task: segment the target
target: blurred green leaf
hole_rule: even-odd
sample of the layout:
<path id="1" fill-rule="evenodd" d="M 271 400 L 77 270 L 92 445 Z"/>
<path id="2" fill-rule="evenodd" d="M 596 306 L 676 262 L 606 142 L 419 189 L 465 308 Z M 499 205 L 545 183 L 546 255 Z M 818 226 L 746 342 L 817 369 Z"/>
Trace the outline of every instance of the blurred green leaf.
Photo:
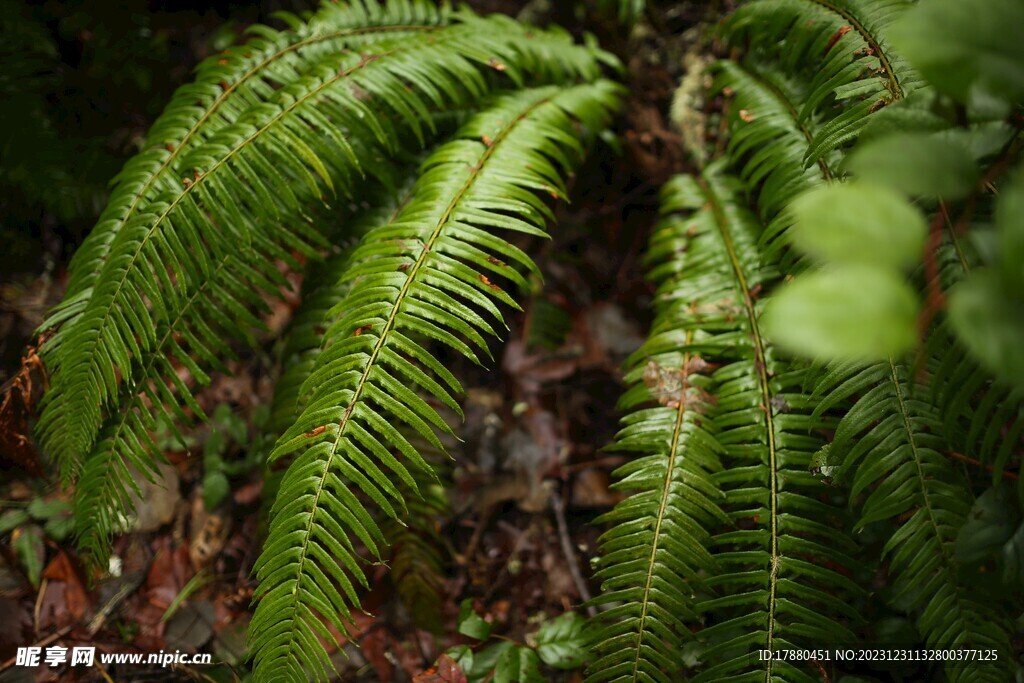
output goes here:
<path id="1" fill-rule="evenodd" d="M 458 632 L 471 638 L 478 640 L 485 640 L 489 637 L 491 626 L 473 610 L 473 601 L 470 597 L 461 602 L 458 626 Z"/>
<path id="2" fill-rule="evenodd" d="M 930 0 L 903 14 L 890 29 L 891 41 L 897 50 L 905 56 L 936 89 L 982 112 L 997 116 L 1002 112 L 1009 113 L 1008 103 L 1024 102 L 1024 42 L 1020 38 L 1021 28 L 1024 24 L 1024 3 L 1019 0 Z"/>
<path id="3" fill-rule="evenodd" d="M 27 511 L 22 509 L 12 509 L 4 512 L 0 517 L 0 535 L 7 533 L 19 526 L 29 522 L 31 518 Z"/>
<path id="4" fill-rule="evenodd" d="M 523 647 L 511 647 L 505 651 L 499 660 L 494 670 L 493 683 L 544 683 L 544 679 L 539 670 L 540 661 L 536 652 L 531 649 Z"/>
<path id="5" fill-rule="evenodd" d="M 1024 291 L 1024 169 L 1019 169 L 1013 179 L 1001 192 L 995 209 L 999 264 L 1001 275 L 1010 287 Z"/>
<path id="6" fill-rule="evenodd" d="M 29 515 L 38 520 L 46 520 L 59 515 L 70 515 L 72 512 L 72 507 L 68 502 L 58 499 L 47 500 L 40 498 L 35 498 L 29 504 L 27 508 Z"/>
<path id="7" fill-rule="evenodd" d="M 768 303 L 764 315 L 764 327 L 775 342 L 797 353 L 821 359 L 879 359 L 901 354 L 915 344 L 918 301 L 914 292 L 902 277 L 886 269 L 864 265 L 826 267 L 816 272 L 805 274 L 782 286 Z"/>
<path id="8" fill-rule="evenodd" d="M 74 517 L 70 514 L 66 515 L 57 515 L 50 518 L 44 523 L 44 531 L 46 536 L 58 542 L 65 540 L 75 531 L 75 524 Z"/>
<path id="9" fill-rule="evenodd" d="M 815 189 L 797 198 L 792 205 L 796 222 L 790 234 L 796 247 L 822 262 L 875 265 L 879 267 L 904 268 L 920 260 L 927 229 L 926 221 L 921 212 L 895 190 L 867 183 L 852 182 Z"/>
<path id="10" fill-rule="evenodd" d="M 24 569 L 31 584 L 37 588 L 39 584 L 45 556 L 44 536 L 43 531 L 39 526 L 33 524 L 18 528 L 12 539 L 12 546 L 19 561 Z"/>
<path id="11" fill-rule="evenodd" d="M 582 665 L 586 654 L 586 642 L 583 635 L 583 628 L 586 620 L 578 614 L 569 612 L 543 625 L 536 634 L 537 652 L 540 658 L 545 664 L 560 669 L 575 669 Z"/>
<path id="12" fill-rule="evenodd" d="M 887 186 L 911 196 L 936 197 L 952 200 L 964 197 L 976 183 L 979 175 L 978 166 L 965 145 L 953 137 L 940 134 L 914 133 L 897 133 L 856 146 L 846 163 L 847 168 L 864 180 Z"/>
<path id="13" fill-rule="evenodd" d="M 203 496 L 204 504 L 207 510 L 213 510 L 223 501 L 230 491 L 230 484 L 228 479 L 224 473 L 220 471 L 209 471 L 205 473 L 203 480 Z"/>
<path id="14" fill-rule="evenodd" d="M 1018 287 L 1009 286 L 992 268 L 973 272 L 969 279 L 959 283 L 950 291 L 948 310 L 954 328 L 969 350 L 995 376 L 1006 380 L 1019 388 L 1024 389 L 1024 355 L 1021 351 L 1021 341 L 1024 337 L 1024 292 Z"/>
<path id="15" fill-rule="evenodd" d="M 956 542 L 956 554 L 960 561 L 967 563 L 981 562 L 1001 548 L 1013 536 L 1016 525 L 1012 496 L 1007 486 L 997 486 L 987 490 L 976 499 L 970 513 L 960 530 Z"/>

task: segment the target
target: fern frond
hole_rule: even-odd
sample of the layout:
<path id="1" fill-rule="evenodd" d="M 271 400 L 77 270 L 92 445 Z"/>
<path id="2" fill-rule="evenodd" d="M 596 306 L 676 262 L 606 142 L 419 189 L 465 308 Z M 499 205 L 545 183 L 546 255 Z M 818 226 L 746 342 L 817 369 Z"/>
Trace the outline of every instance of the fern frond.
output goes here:
<path id="1" fill-rule="evenodd" d="M 716 535 L 711 542 L 720 570 L 707 582 L 719 595 L 698 605 L 707 618 L 716 622 L 700 633 L 709 646 L 703 656 L 708 663 L 719 661 L 703 671 L 697 680 L 718 680 L 743 673 L 763 679 L 814 680 L 797 662 L 757 661 L 751 650 L 809 647 L 815 643 L 850 643 L 856 639 L 842 621 L 857 621 L 858 616 L 842 596 L 858 595 L 859 589 L 843 574 L 854 564 L 848 553 L 855 547 L 841 532 L 842 513 L 820 499 L 826 488 L 809 473 L 811 458 L 822 442 L 814 433 L 829 426 L 809 413 L 810 401 L 801 391 L 804 370 L 775 356 L 759 328 L 758 292 L 778 277 L 777 269 L 762 263 L 757 247 L 757 223 L 737 202 L 738 185 L 711 165 L 700 184 L 705 207 L 690 220 L 697 231 L 687 249 L 704 254 L 704 268 L 722 278 L 716 290 L 727 313 L 709 324 L 728 345 L 721 356 L 725 363 L 714 375 L 716 401 L 713 417 L 727 468 L 714 477 L 725 493 L 725 507 L 735 528 Z"/>
<path id="2" fill-rule="evenodd" d="M 707 414 L 712 400 L 708 392 L 710 366 L 701 358 L 711 350 L 703 326 L 708 305 L 714 306 L 714 297 L 705 295 L 700 257 L 686 252 L 679 256 L 686 241 L 687 222 L 678 211 L 690 207 L 696 193 L 691 177 L 679 176 L 662 190 L 663 218 L 652 235 L 647 258 L 651 279 L 658 284 L 655 319 L 648 340 L 627 362 L 630 387 L 620 402 L 620 408 L 634 411 L 625 418 L 613 448 L 636 454 L 636 459 L 614 471 L 615 489 L 635 491 L 596 522 L 612 524 L 601 537 L 595 578 L 601 581 L 601 594 L 593 600 L 595 605 L 613 605 L 590 624 L 595 659 L 587 670 L 587 683 L 603 681 L 675 681 L 682 668 L 682 640 L 692 638 L 688 626 L 699 621 L 693 596 L 702 583 L 701 575 L 715 565 L 706 547 L 711 537 L 706 529 L 729 521 L 719 507 L 722 496 L 710 474 L 720 470 L 719 447 Z"/>
<path id="3" fill-rule="evenodd" d="M 412 198 L 393 221 L 370 232 L 357 249 L 343 279 L 353 282 L 327 334 L 328 345 L 306 383 L 311 397 L 298 421 L 283 434 L 271 457 L 300 452 L 284 477 L 272 515 L 268 540 L 254 570 L 261 584 L 250 633 L 256 676 L 263 680 L 305 680 L 310 675 L 320 679 L 329 669 L 328 656 L 317 635 L 333 641 L 324 623 L 344 632 L 344 621 L 358 602 L 355 585 L 367 583 L 354 542 L 359 541 L 377 558 L 384 543 L 382 531 L 353 489 L 363 492 L 387 516 L 396 519 L 406 503 L 392 476 L 414 490 L 418 487 L 409 469 L 431 472 L 429 465 L 396 426 L 405 425 L 434 448 L 442 448 L 434 430 L 450 430 L 434 408 L 409 387 L 414 385 L 456 412 L 460 411 L 452 394 L 462 390 L 452 373 L 417 340 L 435 340 L 473 361 L 487 348 L 482 335 L 495 333 L 487 317 L 502 321 L 496 302 L 516 304 L 490 277 L 513 276 L 516 264 L 535 269 L 527 256 L 492 232 L 500 229 L 540 236 L 552 212 L 536 192 L 564 197 L 562 178 L 582 152 L 574 120 L 593 133 L 603 129 L 617 103 L 617 88 L 605 81 L 563 89 L 529 90 L 502 98 L 462 127 L 457 137 L 427 158 Z"/>
<path id="4" fill-rule="evenodd" d="M 78 296 L 92 287 L 117 233 L 152 200 L 164 192 L 179 192 L 183 176 L 191 176 L 193 170 L 181 164 L 189 152 L 209 141 L 217 131 L 238 120 L 249 109 L 266 103 L 277 89 L 297 81 L 311 65 L 332 54 L 361 47 L 386 38 L 433 30 L 447 22 L 448 10 L 420 0 L 393 0 L 383 3 L 356 1 L 341 5 L 327 2 L 307 24 L 287 14 L 277 15 L 292 25 L 292 30 L 279 31 L 260 24 L 249 28 L 250 40 L 205 60 L 198 66 L 195 81 L 179 88 L 162 114 L 149 130 L 143 152 L 132 158 L 114 180 L 116 187 L 96 226 L 70 261 L 66 299 L 43 328 L 76 320 L 88 297 Z"/>
<path id="5" fill-rule="evenodd" d="M 860 101 L 855 105 L 845 108 L 821 126 L 807 150 L 804 163 L 810 166 L 833 150 L 855 139 L 873 111 L 905 97 L 924 84 L 906 60 L 890 49 L 886 31 L 896 18 L 912 4 L 909 0 L 755 0 L 736 11 L 727 22 L 726 29 L 733 42 L 746 41 L 779 61 L 783 69 L 789 73 L 807 75 L 810 79 L 807 95 L 800 112 L 800 118 L 805 119 L 833 100 Z"/>
<path id="6" fill-rule="evenodd" d="M 698 636 L 707 643 L 700 681 L 737 676 L 812 680 L 791 662 L 756 662 L 751 650 L 808 646 L 815 642 L 850 642 L 854 637 L 838 619 L 856 620 L 856 615 L 836 594 L 857 594 L 857 587 L 833 567 L 849 566 L 851 544 L 838 529 L 839 512 L 817 499 L 824 487 L 809 474 L 810 458 L 822 442 L 812 434 L 828 425 L 809 413 L 810 400 L 801 392 L 803 371 L 775 358 L 758 330 L 756 295 L 777 277 L 777 271 L 760 263 L 757 222 L 739 205 L 737 182 L 721 175 L 722 162 L 714 162 L 701 179 L 678 177 L 666 190 L 665 210 L 684 213 L 664 222 L 651 238 L 648 257 L 661 311 L 640 359 L 651 358 L 645 383 L 632 387 L 622 400 L 628 407 L 655 397 L 669 407 L 643 410 L 628 418 L 622 441 L 649 455 L 620 469 L 621 488 L 645 487 L 604 518 L 617 523 L 603 538 L 600 576 L 607 592 L 598 600 L 625 602 L 599 618 L 597 653 L 604 656 L 593 664 L 591 680 L 678 680 L 682 668 L 680 642 L 690 625 L 710 621 Z M 666 453 L 665 443 L 676 447 L 682 433 L 687 451 Z M 694 601 L 694 592 L 701 587 L 718 595 Z M 634 368 L 631 379 L 635 382 L 644 368 Z M 709 535 L 723 526 L 733 530 Z M 666 612 L 675 617 L 662 624 Z"/>
<path id="7" fill-rule="evenodd" d="M 121 409 L 107 420 L 93 449 L 84 460 L 81 475 L 75 487 L 75 526 L 78 547 L 93 566 L 106 567 L 112 536 L 123 529 L 123 523 L 134 511 L 130 493 L 137 492 L 135 471 L 149 479 L 157 473 L 156 466 L 165 457 L 150 435 L 160 425 L 165 425 L 180 442 L 184 442 L 179 428 L 206 417 L 180 372 L 183 368 L 201 385 L 209 384 L 209 370 L 226 370 L 222 362 L 234 354 L 226 341 L 250 330 L 263 328 L 258 315 L 267 309 L 264 299 L 275 296 L 287 281 L 275 270 L 263 273 L 263 264 L 279 262 L 297 264 L 290 250 L 305 250 L 301 237 L 294 236 L 282 247 L 259 239 L 253 247 L 221 257 L 206 280 L 181 306 L 178 315 L 156 330 L 156 351 L 128 379 L 120 401 Z"/>
<path id="8" fill-rule="evenodd" d="M 251 243 L 258 232 L 272 230 L 276 222 L 301 214 L 303 205 L 338 187 L 350 189 L 360 166 L 350 139 L 388 151 L 399 136 L 392 121 L 375 113 L 389 113 L 402 125 L 422 136 L 429 106 L 478 99 L 488 88 L 481 69 L 500 70 L 520 81 L 531 70 L 555 79 L 598 71 L 596 51 L 573 46 L 567 36 L 535 33 L 504 19 L 480 19 L 466 15 L 459 24 L 433 33 L 416 33 L 404 39 L 377 42 L 360 54 L 342 52 L 323 59 L 297 81 L 275 91 L 265 104 L 249 109 L 240 120 L 222 128 L 183 159 L 183 167 L 197 170 L 177 190 L 165 193 L 117 231 L 92 287 L 71 299 L 85 301 L 79 320 L 59 330 L 53 367 L 53 387 L 37 428 L 42 444 L 58 458 L 64 480 L 73 479 L 83 454 L 91 447 L 106 408 L 112 409 L 121 380 L 154 349 L 154 329 L 175 315 L 177 304 L 208 276 L 211 257 Z"/>
<path id="9" fill-rule="evenodd" d="M 805 166 L 804 157 L 818 127 L 815 114 L 802 119 L 799 110 L 806 97 L 806 91 L 797 80 L 788 78 L 770 67 L 746 65 L 723 59 L 711 67 L 715 76 L 713 92 L 731 93 L 731 102 L 728 110 L 729 138 L 726 150 L 731 165 L 757 200 L 757 210 L 767 226 L 759 238 L 766 260 L 786 259 L 787 271 L 793 265 L 787 262 L 795 257 L 783 252 L 788 243 L 784 236 L 793 223 L 793 216 L 785 210 L 796 195 L 832 180 L 829 158 L 823 157 L 812 166 Z"/>
<path id="10" fill-rule="evenodd" d="M 1008 623 L 990 608 L 974 600 L 971 587 L 960 582 L 954 543 L 970 509 L 971 494 L 941 451 L 942 445 L 940 418 L 924 387 L 914 385 L 906 368 L 892 361 L 865 367 L 852 364 L 828 373 L 815 392 L 821 394 L 854 381 L 863 393 L 839 424 L 831 448 L 852 481 L 851 499 L 866 493 L 858 529 L 877 521 L 896 519 L 900 527 L 883 547 L 895 579 L 895 603 L 918 614 L 918 628 L 930 648 L 973 647 L 999 650 L 999 667 L 946 667 L 951 680 L 999 681 L 1010 677 Z"/>

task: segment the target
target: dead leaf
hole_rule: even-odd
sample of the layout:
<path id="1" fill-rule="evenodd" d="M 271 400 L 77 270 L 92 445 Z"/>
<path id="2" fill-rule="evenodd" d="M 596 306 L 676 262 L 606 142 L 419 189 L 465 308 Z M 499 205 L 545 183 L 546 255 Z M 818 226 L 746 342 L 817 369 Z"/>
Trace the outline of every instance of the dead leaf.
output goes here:
<path id="1" fill-rule="evenodd" d="M 33 376 L 38 375 L 45 384 L 45 370 L 34 347 L 29 347 L 17 374 L 5 383 L 0 390 L 1 397 L 0 402 L 0 462 L 16 466 L 35 476 L 43 476 L 38 454 L 30 437 L 28 418 L 32 409 L 33 399 Z"/>
<path id="2" fill-rule="evenodd" d="M 58 628 L 82 619 L 89 605 L 88 597 L 81 576 L 65 551 L 60 550 L 43 571 L 42 577 L 48 581 L 44 603 L 51 592 L 59 602 L 59 607 L 55 612 L 56 619 L 51 625 Z M 61 613 L 70 616 L 71 621 L 61 621 Z"/>
<path id="3" fill-rule="evenodd" d="M 184 544 L 172 549 L 169 538 L 163 538 L 162 547 L 157 552 L 147 575 L 146 584 L 148 602 L 163 610 L 167 609 L 179 593 L 192 574 L 189 559 L 189 550 Z"/>
<path id="4" fill-rule="evenodd" d="M 193 500 L 190 529 L 189 556 L 193 568 L 197 571 L 210 565 L 223 550 L 227 539 L 230 533 L 232 521 L 228 507 L 223 505 L 211 513 L 206 510 L 202 495 L 196 495 Z"/>
<path id="5" fill-rule="evenodd" d="M 592 467 L 579 471 L 573 479 L 571 503 L 576 507 L 595 508 L 612 507 L 625 497 L 621 492 L 614 492 L 610 490 L 610 477 L 606 471 Z"/>
<path id="6" fill-rule="evenodd" d="M 437 665 L 413 677 L 413 683 L 469 683 L 465 673 L 459 665 L 448 654 L 441 654 L 437 661 Z"/>

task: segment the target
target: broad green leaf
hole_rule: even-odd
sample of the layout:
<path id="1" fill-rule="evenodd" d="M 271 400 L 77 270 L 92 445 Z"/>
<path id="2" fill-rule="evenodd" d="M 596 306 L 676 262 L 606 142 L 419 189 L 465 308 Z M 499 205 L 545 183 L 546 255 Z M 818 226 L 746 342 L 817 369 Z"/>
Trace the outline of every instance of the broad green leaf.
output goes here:
<path id="1" fill-rule="evenodd" d="M 57 516 L 70 514 L 72 510 L 71 506 L 68 502 L 56 498 L 49 500 L 45 500 L 41 498 L 36 498 L 31 501 L 27 508 L 29 515 L 38 520 L 45 520 Z"/>
<path id="2" fill-rule="evenodd" d="M 203 481 L 203 498 L 206 510 L 212 510 L 223 501 L 230 491 L 230 484 L 224 473 L 220 471 L 206 472 Z"/>
<path id="3" fill-rule="evenodd" d="M 1002 549 L 1003 580 L 1008 586 L 1015 587 L 1019 590 L 1024 588 L 1024 523 L 1020 523 L 1010 539 L 1005 544 Z"/>
<path id="4" fill-rule="evenodd" d="M 540 661 L 536 652 L 531 649 L 523 647 L 513 647 L 506 650 L 499 660 L 494 670 L 493 683 L 544 683 L 545 679 L 540 673 L 539 668 Z"/>
<path id="5" fill-rule="evenodd" d="M 907 267 L 920 260 L 927 229 L 924 215 L 895 190 L 869 183 L 849 182 L 815 189 L 800 196 L 791 205 L 797 221 L 790 233 L 795 246 L 822 263 L 866 264 L 895 269 Z"/>
<path id="6" fill-rule="evenodd" d="M 802 275 L 779 289 L 766 306 L 763 326 L 774 341 L 796 353 L 822 359 L 878 359 L 901 354 L 913 347 L 916 336 L 915 323 L 918 306 L 916 294 L 902 277 L 886 269 L 864 265 L 828 267 L 819 271 Z"/>
<path id="7" fill-rule="evenodd" d="M 578 614 L 570 612 L 544 624 L 535 635 L 537 653 L 542 661 L 549 666 L 561 669 L 575 669 L 582 665 L 586 653 L 585 648 L 586 643 L 583 634 L 585 619 Z"/>
<path id="8" fill-rule="evenodd" d="M 979 173 L 978 167 L 965 145 L 956 139 L 938 134 L 914 133 L 905 132 L 887 136 L 857 146 L 846 162 L 846 166 L 860 178 L 878 185 L 887 186 L 911 196 L 936 197 L 952 200 L 965 196 L 976 183 Z"/>
<path id="9" fill-rule="evenodd" d="M 1008 104 L 1024 102 L 1024 42 L 1020 38 L 1020 27 L 1024 25 L 1024 4 L 1018 0 L 927 0 L 902 16 L 889 30 L 892 43 L 936 89 L 986 113 L 999 114 L 1009 112 Z"/>
<path id="10" fill-rule="evenodd" d="M 66 515 L 57 515 L 46 520 L 43 526 L 45 536 L 50 538 L 59 542 L 64 540 L 72 534 L 75 530 L 75 519 L 70 513 Z"/>
<path id="11" fill-rule="evenodd" d="M 490 634 L 491 625 L 477 614 L 473 608 L 473 601 L 470 597 L 461 602 L 458 626 L 458 632 L 469 637 L 479 640 L 486 640 Z"/>
<path id="12" fill-rule="evenodd" d="M 1021 341 L 1024 337 L 1024 290 L 1009 286 L 993 269 L 983 269 L 973 273 L 970 278 L 956 285 L 951 291 L 949 297 L 949 314 L 955 330 L 971 352 L 996 377 L 1005 379 L 1018 388 L 1024 388 L 1024 354 L 1021 350 Z"/>
<path id="13" fill-rule="evenodd" d="M 957 537 L 956 546 L 957 557 L 963 562 L 968 563 L 984 561 L 989 555 L 1000 549 L 1013 536 L 1017 523 L 1014 513 L 1013 497 L 1008 486 L 997 486 L 987 490 L 976 499 L 970 512 Z"/>

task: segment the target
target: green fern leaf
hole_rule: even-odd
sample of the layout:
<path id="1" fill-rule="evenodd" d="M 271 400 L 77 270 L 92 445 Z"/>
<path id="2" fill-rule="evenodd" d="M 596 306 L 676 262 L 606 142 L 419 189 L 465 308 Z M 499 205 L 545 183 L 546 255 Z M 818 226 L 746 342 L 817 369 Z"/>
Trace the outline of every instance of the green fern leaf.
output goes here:
<path id="1" fill-rule="evenodd" d="M 594 605 L 613 605 L 589 625 L 594 659 L 587 672 L 587 683 L 602 681 L 673 681 L 682 669 L 682 640 L 692 638 L 687 624 L 698 621 L 693 593 L 703 584 L 700 575 L 715 565 L 706 547 L 710 537 L 706 529 L 729 521 L 718 506 L 722 496 L 710 474 L 720 470 L 719 453 L 723 450 L 713 436 L 713 426 L 707 416 L 710 405 L 708 366 L 700 356 L 708 350 L 702 334 L 704 318 L 698 311 L 706 302 L 693 267 L 699 267 L 699 260 L 676 256 L 687 224 L 677 213 L 686 203 L 691 178 L 682 176 L 663 189 L 662 210 L 665 216 L 651 237 L 648 260 L 652 279 L 659 284 L 655 320 L 648 340 L 628 361 L 627 381 L 632 385 L 620 402 L 620 408 L 632 410 L 614 444 L 614 449 L 637 454 L 637 458 L 615 471 L 615 488 L 635 492 L 596 522 L 613 525 L 601 537 L 596 577 L 603 585 Z"/>
<path id="2" fill-rule="evenodd" d="M 801 392 L 804 371 L 775 359 L 758 329 L 756 292 L 776 279 L 777 271 L 760 263 L 756 222 L 737 204 L 737 182 L 720 175 L 722 162 L 711 164 L 701 180 L 681 176 L 666 188 L 663 210 L 683 213 L 665 221 L 652 237 L 647 259 L 658 288 L 659 315 L 637 362 L 650 358 L 650 364 L 631 373 L 633 382 L 646 370 L 645 384 L 634 386 L 622 399 L 627 407 L 654 397 L 668 407 L 643 410 L 630 417 L 621 439 L 647 455 L 621 469 L 619 488 L 645 487 L 604 518 L 617 523 L 603 538 L 600 576 L 606 592 L 599 600 L 625 603 L 599 617 L 597 659 L 590 670 L 591 680 L 677 680 L 682 669 L 680 645 L 689 625 L 702 624 L 703 659 L 708 666 L 697 679 L 714 681 L 733 676 L 768 679 L 813 680 L 791 662 L 757 662 L 752 650 L 811 646 L 815 642 L 850 642 L 855 638 L 839 620 L 856 621 L 858 616 L 835 594 L 856 595 L 858 588 L 834 567 L 850 566 L 852 543 L 836 528 L 843 515 L 817 499 L 823 488 L 808 472 L 812 456 L 822 443 L 813 433 L 828 426 L 810 413 L 808 397 Z M 676 446 L 681 434 L 689 439 L 677 465 L 665 443 Z"/>
<path id="3" fill-rule="evenodd" d="M 713 92 L 732 92 L 732 98 L 729 110 L 729 141 L 725 150 L 731 163 L 751 194 L 756 194 L 759 214 L 767 226 L 759 238 L 766 260 L 780 259 L 788 271 L 796 266 L 796 255 L 784 251 L 788 243 L 784 236 L 794 222 L 793 215 L 785 209 L 798 194 L 831 181 L 833 177 L 827 158 L 819 159 L 816 165 L 804 167 L 804 157 L 818 127 L 815 116 L 800 118 L 799 108 L 807 93 L 797 80 L 786 77 L 770 67 L 749 65 L 723 60 L 712 66 L 715 77 Z"/>
<path id="4" fill-rule="evenodd" d="M 849 553 L 855 546 L 841 533 L 842 514 L 819 498 L 826 488 L 809 473 L 811 458 L 822 442 L 814 434 L 828 426 L 810 413 L 810 400 L 801 391 L 804 371 L 775 357 L 759 329 L 757 292 L 777 278 L 777 271 L 761 263 L 756 245 L 757 229 L 749 214 L 736 205 L 736 183 L 708 168 L 700 187 L 706 208 L 689 220 L 696 232 L 687 249 L 703 255 L 702 267 L 719 278 L 713 294 L 726 311 L 707 325 L 721 336 L 723 366 L 713 374 L 716 407 L 713 415 L 727 468 L 714 477 L 725 493 L 724 509 L 730 514 L 735 528 L 716 535 L 711 541 L 720 571 L 707 581 L 719 595 L 698 605 L 706 618 L 715 622 L 700 633 L 709 646 L 702 657 L 709 662 L 719 661 L 703 671 L 697 680 L 717 680 L 744 672 L 762 679 L 814 680 L 797 662 L 757 661 L 751 650 L 809 647 L 816 643 L 850 643 L 856 639 L 842 622 L 857 622 L 858 616 L 840 595 L 858 595 L 859 589 L 838 569 L 854 565 Z"/>
<path id="5" fill-rule="evenodd" d="M 237 122 L 224 126 L 182 160 L 183 167 L 197 169 L 194 179 L 184 178 L 183 186 L 154 200 L 116 232 L 90 291 L 72 298 L 83 305 L 79 319 L 58 332 L 52 358 L 53 388 L 37 429 L 45 449 L 57 455 L 64 480 L 73 479 L 100 426 L 105 408 L 112 409 L 122 379 L 153 350 L 155 327 L 174 316 L 177 305 L 209 275 L 212 259 L 252 242 L 257 235 L 290 216 L 301 215 L 303 203 L 317 199 L 337 182 L 349 188 L 360 165 L 350 139 L 388 151 L 398 137 L 396 124 L 423 135 L 423 121 L 430 121 L 428 106 L 477 99 L 488 87 L 480 68 L 500 69 L 519 81 L 530 72 L 557 79 L 597 73 L 596 52 L 573 46 L 566 36 L 531 32 L 507 19 L 482 20 L 465 14 L 458 25 L 433 33 L 418 32 L 405 39 L 376 42 L 362 54 L 334 53 L 309 68 L 299 80 L 279 88 L 265 103 L 248 109 Z M 397 117 L 397 124 L 374 114 L 378 111 Z"/>
<path id="6" fill-rule="evenodd" d="M 999 666 L 966 668 L 954 665 L 946 667 L 950 680 L 995 681 L 1010 677 L 1008 623 L 992 609 L 975 600 L 970 587 L 961 583 L 954 543 L 970 509 L 971 495 L 942 452 L 941 425 L 937 411 L 927 399 L 927 390 L 910 382 L 906 368 L 892 362 L 866 367 L 851 365 L 828 374 L 815 391 L 821 394 L 854 380 L 866 390 L 840 422 L 831 447 L 852 481 L 851 498 L 866 492 L 859 529 L 873 522 L 898 518 L 899 528 L 883 549 L 895 576 L 896 602 L 917 613 L 919 628 L 929 648 L 972 647 L 998 650 Z"/>
<path id="7" fill-rule="evenodd" d="M 604 81 L 565 89 L 539 89 L 501 98 L 462 127 L 457 137 L 427 158 L 411 199 L 392 222 L 371 231 L 357 249 L 343 279 L 353 283 L 327 333 L 327 345 L 305 385 L 311 396 L 297 422 L 283 434 L 271 457 L 300 452 L 285 475 L 273 511 L 267 543 L 254 571 L 261 584 L 249 636 L 258 680 L 305 680 L 307 675 L 321 678 L 329 659 L 316 634 L 328 637 L 324 621 L 342 632 L 352 605 L 359 605 L 354 586 L 366 581 L 354 543 L 358 540 L 377 558 L 385 541 L 382 530 L 352 489 L 363 492 L 387 517 L 398 518 L 406 503 L 396 481 L 418 491 L 411 469 L 431 473 L 429 465 L 396 425 L 404 425 L 434 448 L 442 448 L 434 430 L 450 430 L 435 410 L 409 386 L 417 387 L 455 410 L 454 395 L 462 390 L 455 378 L 417 339 L 434 339 L 474 361 L 487 350 L 483 335 L 494 333 L 485 315 L 501 323 L 495 302 L 516 303 L 479 269 L 499 274 L 524 256 L 491 232 L 505 230 L 541 236 L 552 212 L 536 192 L 565 196 L 561 179 L 583 150 L 572 126 L 575 119 L 594 134 L 604 128 L 616 103 L 616 87 Z"/>
<path id="8" fill-rule="evenodd" d="M 785 71 L 809 75 L 810 83 L 800 113 L 800 119 L 806 119 L 832 100 L 861 100 L 857 105 L 842 110 L 818 130 L 806 153 L 804 163 L 810 166 L 835 149 L 856 138 L 871 113 L 908 95 L 923 84 L 920 78 L 903 58 L 891 50 L 887 35 L 888 28 L 912 3 L 907 0 L 756 0 L 736 11 L 727 22 L 726 29 L 732 41 L 747 41 L 777 59 Z"/>
<path id="9" fill-rule="evenodd" d="M 285 13 L 278 16 L 292 25 L 293 31 L 279 31 L 259 24 L 248 29 L 252 37 L 246 44 L 230 48 L 198 65 L 195 81 L 178 89 L 164 112 L 149 131 L 144 151 L 131 159 L 115 180 L 115 189 L 97 225 L 74 255 L 69 267 L 69 281 L 66 298 L 42 329 L 77 319 L 89 297 L 78 296 L 92 288 L 116 234 L 151 201 L 162 193 L 179 191 L 182 175 L 191 175 L 192 169 L 182 165 L 182 159 L 252 107 L 264 103 L 277 88 L 297 81 L 310 64 L 341 50 L 356 49 L 388 37 L 433 30 L 447 21 L 447 11 L 418 0 L 392 0 L 382 4 L 359 1 L 340 5 L 328 2 L 307 24 Z"/>

